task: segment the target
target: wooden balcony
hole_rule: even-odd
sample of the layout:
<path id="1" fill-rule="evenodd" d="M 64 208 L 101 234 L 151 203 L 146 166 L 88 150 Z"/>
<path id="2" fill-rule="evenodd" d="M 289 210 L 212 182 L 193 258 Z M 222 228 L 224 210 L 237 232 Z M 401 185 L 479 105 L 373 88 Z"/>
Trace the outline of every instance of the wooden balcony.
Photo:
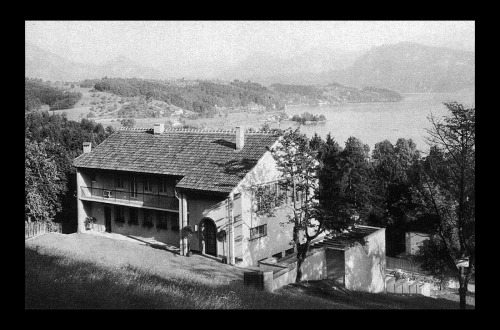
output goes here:
<path id="1" fill-rule="evenodd" d="M 80 198 L 83 200 L 96 201 L 113 204 L 122 205 L 126 205 L 136 207 L 140 207 L 178 212 L 179 210 L 179 200 L 175 197 L 161 194 L 145 193 L 133 192 L 122 190 L 100 188 L 96 188 L 81 186 L 81 194 Z"/>

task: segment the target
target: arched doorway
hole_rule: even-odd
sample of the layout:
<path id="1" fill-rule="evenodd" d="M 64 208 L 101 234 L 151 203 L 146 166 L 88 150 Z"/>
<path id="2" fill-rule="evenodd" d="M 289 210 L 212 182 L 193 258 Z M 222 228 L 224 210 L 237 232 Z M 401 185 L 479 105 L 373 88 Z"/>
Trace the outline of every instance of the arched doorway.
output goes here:
<path id="1" fill-rule="evenodd" d="M 215 224 L 213 220 L 209 218 L 206 218 L 202 220 L 202 226 L 204 245 L 203 243 L 204 249 L 204 253 L 209 255 L 216 256 L 217 256 L 217 242 L 216 237 L 217 229 Z"/>

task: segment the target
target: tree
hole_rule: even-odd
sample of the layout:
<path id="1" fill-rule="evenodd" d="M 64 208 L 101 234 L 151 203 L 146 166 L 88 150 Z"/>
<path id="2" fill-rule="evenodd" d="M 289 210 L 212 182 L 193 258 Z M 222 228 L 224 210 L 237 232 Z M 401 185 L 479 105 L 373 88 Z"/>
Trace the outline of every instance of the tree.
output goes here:
<path id="1" fill-rule="evenodd" d="M 431 264 L 437 259 L 453 271 L 459 282 L 460 308 L 465 310 L 468 283 L 475 270 L 475 107 L 467 108 L 456 102 L 443 103 L 451 113 L 442 120 L 438 120 L 431 114 L 429 118 L 432 127 L 428 130 L 428 142 L 431 147 L 429 154 L 422 163 L 420 174 L 420 184 L 416 189 L 422 212 L 432 216 L 436 235 L 430 240 L 438 240 L 432 244 L 441 248 L 443 253 L 425 253 L 421 256 L 425 266 Z M 468 267 L 456 267 L 459 260 L 468 260 Z"/>
<path id="2" fill-rule="evenodd" d="M 261 200 L 267 201 L 264 212 L 275 209 L 275 205 L 285 205 L 290 211 L 287 221 L 293 225 L 293 231 L 292 244 L 296 247 L 297 255 L 297 270 L 296 283 L 300 282 L 302 277 L 301 267 L 307 255 L 311 242 L 326 230 L 339 231 L 347 228 L 352 220 L 350 217 L 347 222 L 332 215 L 329 205 L 321 200 L 319 175 L 321 170 L 321 163 L 317 158 L 317 152 L 310 148 L 310 142 L 305 134 L 301 134 L 298 127 L 295 131 L 289 130 L 283 133 L 276 147 L 271 152 L 282 175 L 282 179 L 278 182 L 279 192 L 275 192 L 275 196 L 265 196 L 268 191 L 259 192 L 264 195 Z"/>
<path id="3" fill-rule="evenodd" d="M 374 194 L 373 168 L 370 163 L 369 158 L 369 146 L 358 139 L 354 137 L 349 137 L 345 144 L 345 148 L 340 153 L 340 161 L 341 189 L 342 205 L 353 217 L 360 218 L 365 222 L 372 210 Z"/>
<path id="4" fill-rule="evenodd" d="M 61 197 L 66 191 L 66 175 L 59 169 L 54 157 L 50 157 L 50 149 L 56 149 L 53 145 L 47 141 L 39 143 L 25 138 L 25 221 L 52 221 L 57 212 L 61 211 Z"/>
<path id="5" fill-rule="evenodd" d="M 276 146 L 271 153 L 281 174 L 281 179 L 278 183 L 279 192 L 261 187 L 256 187 L 255 192 L 261 202 L 258 213 L 263 214 L 273 215 L 277 206 L 285 206 L 290 212 L 285 222 L 293 224 L 293 235 L 291 244 L 296 247 L 297 255 L 297 270 L 296 283 L 300 282 L 302 275 L 301 266 L 306 256 L 311 241 L 324 231 L 322 224 L 315 219 L 318 202 L 313 196 L 318 187 L 317 177 L 319 164 L 314 153 L 309 147 L 309 141 L 305 135 L 300 133 L 298 128 L 294 131 L 290 129 L 282 133 Z"/>
<path id="6" fill-rule="evenodd" d="M 136 122 L 135 123 L 135 119 L 131 118 L 127 119 L 122 119 L 120 122 L 123 127 L 127 127 L 130 128 L 134 127 Z"/>
<path id="7" fill-rule="evenodd" d="M 415 220 L 415 215 L 414 210 L 416 205 L 413 201 L 411 188 L 414 183 L 414 177 L 415 167 L 420 159 L 420 154 L 412 140 L 399 138 L 394 146 L 387 139 L 376 144 L 372 154 L 374 176 L 376 187 L 375 193 L 376 197 L 373 200 L 372 216 L 369 224 L 373 225 L 386 227 L 387 255 L 395 255 L 401 252 L 405 248 L 404 235 L 408 223 Z"/>

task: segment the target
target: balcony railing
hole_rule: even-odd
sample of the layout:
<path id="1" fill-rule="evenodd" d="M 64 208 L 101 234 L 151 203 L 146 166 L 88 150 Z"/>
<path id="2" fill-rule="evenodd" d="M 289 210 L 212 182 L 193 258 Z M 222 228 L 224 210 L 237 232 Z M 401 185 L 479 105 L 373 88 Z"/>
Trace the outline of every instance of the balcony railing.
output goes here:
<path id="1" fill-rule="evenodd" d="M 81 186 L 81 197 L 86 198 L 110 202 L 125 203 L 133 205 L 170 210 L 178 210 L 179 206 L 178 199 L 175 197 L 158 194 L 133 192 L 121 190 Z"/>

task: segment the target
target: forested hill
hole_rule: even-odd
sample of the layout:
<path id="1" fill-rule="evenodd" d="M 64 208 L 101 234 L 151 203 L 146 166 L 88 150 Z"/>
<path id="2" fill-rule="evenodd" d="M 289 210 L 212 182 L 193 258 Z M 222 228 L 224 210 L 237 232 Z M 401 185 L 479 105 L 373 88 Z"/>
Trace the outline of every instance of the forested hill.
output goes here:
<path id="1" fill-rule="evenodd" d="M 345 103 L 368 102 L 396 102 L 401 100 L 402 96 L 398 93 L 394 91 L 382 88 L 366 87 L 359 89 L 342 85 L 337 83 L 332 83 L 325 86 L 299 85 L 274 84 L 270 86 L 271 90 L 277 93 L 280 99 L 287 103 L 307 103 L 311 104 L 324 103 Z"/>
<path id="2" fill-rule="evenodd" d="M 83 94 L 76 92 L 72 92 L 60 90 L 51 86 L 40 79 L 33 79 L 25 78 L 25 111 L 30 111 L 34 109 L 38 109 L 41 105 L 46 105 L 50 106 L 50 110 L 67 109 L 71 108 L 79 101 Z"/>
<path id="3" fill-rule="evenodd" d="M 136 96 L 163 101 L 185 109 L 193 111 L 205 116 L 210 116 L 216 113 L 215 107 L 231 107 L 246 106 L 253 103 L 269 108 L 281 107 L 277 95 L 266 87 L 256 83 L 248 82 L 244 82 L 236 80 L 232 82 L 208 81 L 170 81 L 148 80 L 132 78 L 128 79 L 120 78 L 104 78 L 99 80 L 87 80 L 83 82 L 82 86 L 89 86 L 93 85 L 96 90 L 109 92 L 124 97 L 136 97 Z"/>

